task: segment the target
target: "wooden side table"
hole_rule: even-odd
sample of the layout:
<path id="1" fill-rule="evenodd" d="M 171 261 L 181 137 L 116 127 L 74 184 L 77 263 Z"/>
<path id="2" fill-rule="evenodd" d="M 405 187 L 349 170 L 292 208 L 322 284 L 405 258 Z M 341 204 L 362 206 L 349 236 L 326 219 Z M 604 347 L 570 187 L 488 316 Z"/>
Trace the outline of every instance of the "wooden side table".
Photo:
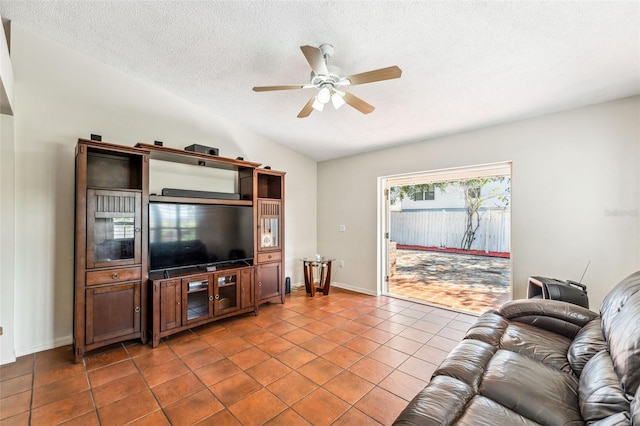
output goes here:
<path id="1" fill-rule="evenodd" d="M 321 258 L 320 260 L 309 260 L 303 257 L 303 266 L 306 292 L 312 297 L 315 295 L 316 291 L 320 291 L 325 295 L 329 294 L 331 282 L 331 274 L 332 262 L 334 259 Z M 314 274 L 314 268 L 319 268 L 319 282 L 315 281 L 316 274 Z"/>

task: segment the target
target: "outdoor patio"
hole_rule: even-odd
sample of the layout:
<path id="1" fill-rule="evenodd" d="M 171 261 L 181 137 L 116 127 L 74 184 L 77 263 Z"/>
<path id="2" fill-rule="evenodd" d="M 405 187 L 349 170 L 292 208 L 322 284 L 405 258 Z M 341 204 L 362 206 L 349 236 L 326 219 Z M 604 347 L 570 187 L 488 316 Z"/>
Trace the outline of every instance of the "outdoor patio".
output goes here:
<path id="1" fill-rule="evenodd" d="M 504 258 L 418 250 L 409 250 L 397 249 L 394 272 L 390 277 L 389 290 L 390 294 L 426 302 L 440 306 L 477 314 L 496 308 L 510 299 L 510 259 Z"/>

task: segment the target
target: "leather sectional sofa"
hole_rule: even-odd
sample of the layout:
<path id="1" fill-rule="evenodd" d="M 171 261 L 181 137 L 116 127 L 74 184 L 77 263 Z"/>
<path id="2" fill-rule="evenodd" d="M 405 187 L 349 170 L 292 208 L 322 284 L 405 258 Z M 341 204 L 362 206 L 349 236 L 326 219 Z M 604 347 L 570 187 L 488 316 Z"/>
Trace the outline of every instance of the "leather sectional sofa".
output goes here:
<path id="1" fill-rule="evenodd" d="M 623 280 L 607 295 L 598 314 L 584 308 L 559 301 L 534 299 L 511 301 L 498 310 L 483 314 L 469 330 L 461 343 L 451 352 L 434 373 L 430 383 L 414 398 L 396 420 L 394 425 L 601 425 L 640 425 L 640 272 L 636 272 Z"/>

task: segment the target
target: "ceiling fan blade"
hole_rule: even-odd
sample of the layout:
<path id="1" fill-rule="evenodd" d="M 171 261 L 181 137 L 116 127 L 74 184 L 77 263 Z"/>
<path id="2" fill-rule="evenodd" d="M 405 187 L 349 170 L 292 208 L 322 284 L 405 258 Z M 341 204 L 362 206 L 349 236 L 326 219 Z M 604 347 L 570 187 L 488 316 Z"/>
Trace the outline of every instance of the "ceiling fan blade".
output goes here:
<path id="1" fill-rule="evenodd" d="M 311 98 L 303 108 L 298 115 L 297 118 L 305 118 L 309 116 L 313 110 L 312 106 L 315 99 L 315 95 L 311 97 Z"/>
<path id="2" fill-rule="evenodd" d="M 368 83 L 385 80 L 393 79 L 401 77 L 402 71 L 398 66 L 393 66 L 385 68 L 361 73 L 346 77 L 350 82 L 351 85 L 363 84 Z"/>
<path id="3" fill-rule="evenodd" d="M 285 85 L 281 86 L 271 86 L 253 87 L 253 89 L 252 90 L 256 92 L 271 91 L 286 90 L 301 89 L 305 87 L 304 85 L 289 85 L 283 86 Z"/>
<path id="4" fill-rule="evenodd" d="M 312 46 L 305 45 L 300 47 L 305 57 L 316 75 L 328 75 L 329 73 L 322 53 L 320 49 Z"/>
<path id="5" fill-rule="evenodd" d="M 348 104 L 362 113 L 366 114 L 370 113 L 376 108 L 352 94 L 348 92 L 344 92 L 344 101 Z"/>

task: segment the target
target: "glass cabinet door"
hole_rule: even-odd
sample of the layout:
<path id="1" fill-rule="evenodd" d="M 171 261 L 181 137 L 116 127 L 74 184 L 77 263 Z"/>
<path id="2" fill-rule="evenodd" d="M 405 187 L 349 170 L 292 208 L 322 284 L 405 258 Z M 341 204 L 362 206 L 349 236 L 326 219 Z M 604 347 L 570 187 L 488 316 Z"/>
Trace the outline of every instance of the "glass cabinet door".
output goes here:
<path id="1" fill-rule="evenodd" d="M 280 248 L 280 211 L 281 201 L 259 200 L 259 210 L 258 225 L 259 229 L 258 238 L 258 250 L 268 250 Z"/>
<path id="2" fill-rule="evenodd" d="M 224 275 L 220 274 L 215 275 L 215 279 L 217 284 L 214 298 L 216 302 L 215 301 L 214 315 L 220 315 L 240 309 L 239 308 L 238 301 L 239 292 L 238 281 L 238 273 L 229 273 Z"/>
<path id="3" fill-rule="evenodd" d="M 88 190 L 87 223 L 87 267 L 91 268 L 141 263 L 141 193 L 132 191 Z"/>
<path id="4" fill-rule="evenodd" d="M 182 280 L 183 294 L 183 325 L 186 324 L 199 321 L 211 317 L 211 311 L 213 303 L 213 296 L 210 285 L 210 276 L 196 276 L 188 278 Z"/>

